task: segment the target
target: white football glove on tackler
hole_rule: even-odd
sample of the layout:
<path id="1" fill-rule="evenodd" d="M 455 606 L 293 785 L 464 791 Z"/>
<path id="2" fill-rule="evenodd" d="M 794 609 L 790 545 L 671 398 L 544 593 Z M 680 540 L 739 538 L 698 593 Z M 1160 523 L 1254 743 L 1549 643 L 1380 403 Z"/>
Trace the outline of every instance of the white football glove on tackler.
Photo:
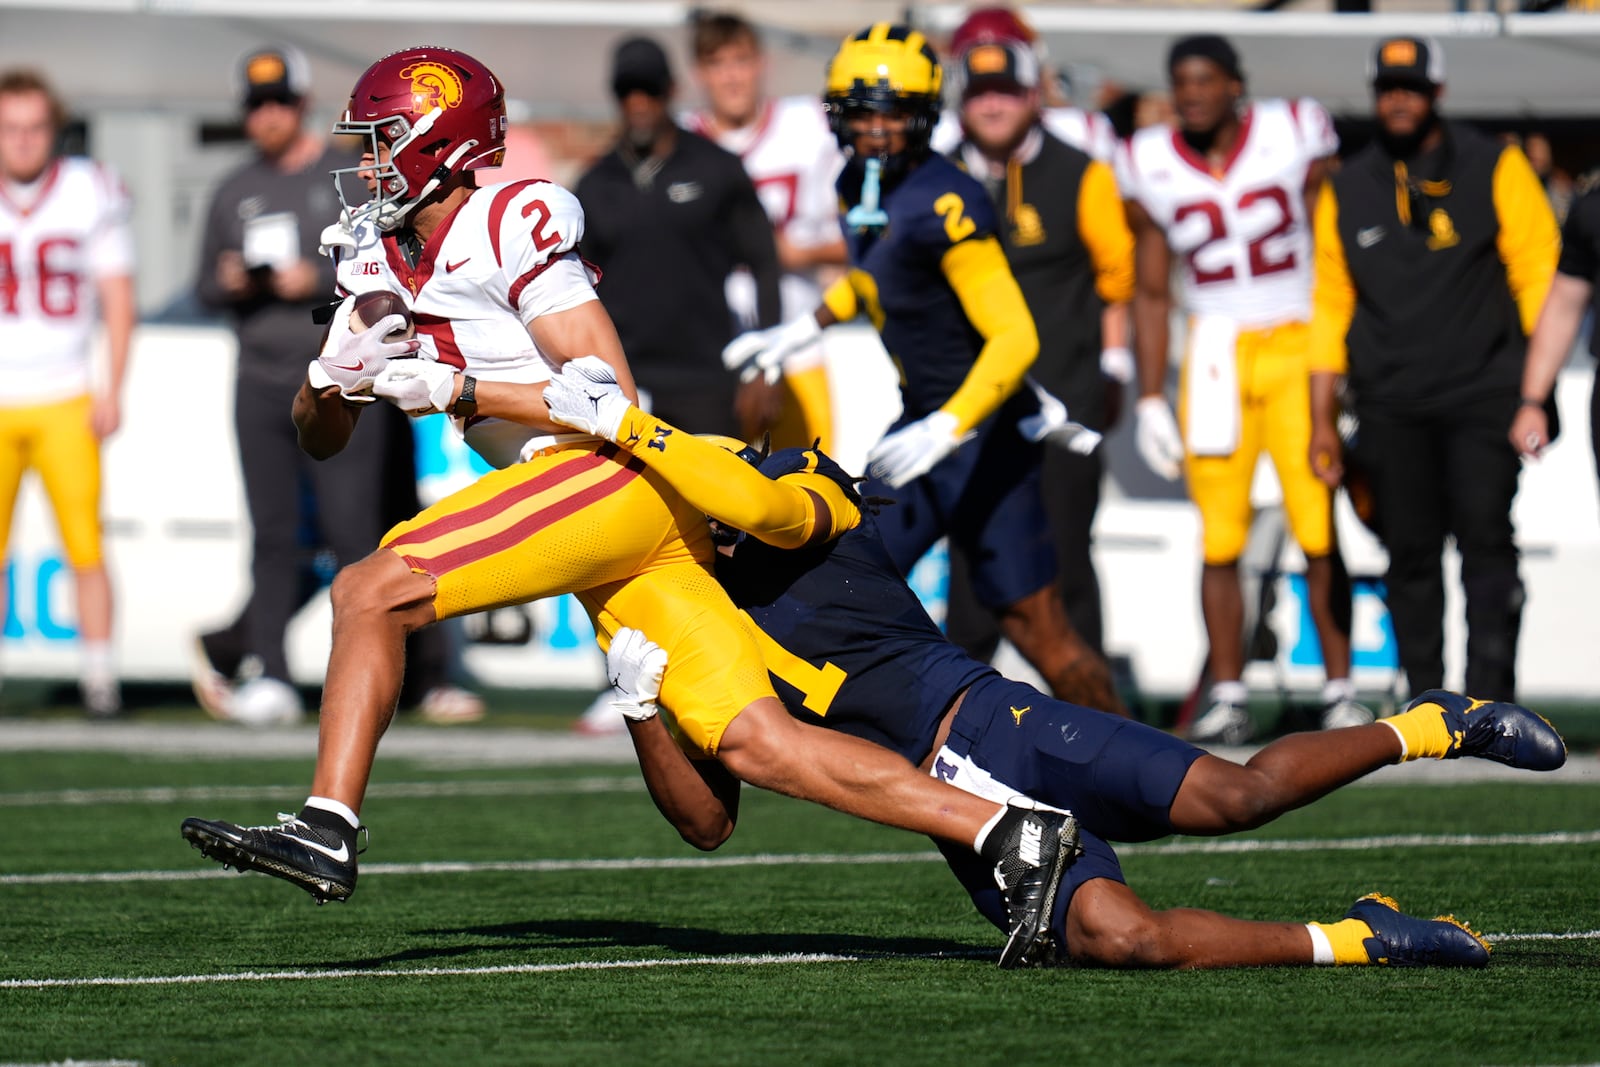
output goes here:
<path id="1" fill-rule="evenodd" d="M 1143 460 L 1155 473 L 1169 481 L 1176 481 L 1180 476 L 1185 453 L 1183 441 L 1171 409 L 1164 397 L 1152 395 L 1138 399 L 1135 409 L 1136 423 L 1135 430 L 1137 448 Z"/>
<path id="2" fill-rule="evenodd" d="M 1136 374 L 1136 365 L 1135 358 L 1131 350 L 1124 346 L 1114 346 L 1101 350 L 1100 365 L 1102 375 L 1122 385 L 1126 385 L 1134 381 Z"/>
<path id="3" fill-rule="evenodd" d="M 390 360 L 415 356 L 421 346 L 415 338 L 391 343 L 384 340 L 390 333 L 405 327 L 405 319 L 398 315 L 387 316 L 361 332 L 351 332 L 350 322 L 355 296 L 345 298 L 334 312 L 326 340 L 318 357 L 308 365 L 308 380 L 316 391 L 337 385 L 344 400 L 362 404 L 374 401 L 373 385 Z"/>
<path id="4" fill-rule="evenodd" d="M 648 639 L 642 632 L 622 626 L 616 633 L 607 652 L 607 676 L 613 691 L 613 707 L 627 719 L 637 722 L 645 721 L 657 715 L 662 680 L 667 662 L 667 651 Z"/>
<path id="5" fill-rule="evenodd" d="M 411 416 L 420 416 L 448 410 L 455 390 L 456 368 L 430 359 L 419 358 L 393 362 L 379 374 L 372 388 L 374 394 L 387 400 Z"/>
<path id="6" fill-rule="evenodd" d="M 869 475 L 897 489 L 920 477 L 953 452 L 973 434 L 960 435 L 956 433 L 957 419 L 955 415 L 938 410 L 883 437 L 869 452 L 867 459 Z"/>
<path id="7" fill-rule="evenodd" d="M 1025 439 L 1034 442 L 1047 442 L 1062 447 L 1075 454 L 1087 456 L 1097 448 L 1103 438 L 1100 433 L 1070 419 L 1067 407 L 1062 401 L 1029 377 L 1026 382 L 1040 403 L 1040 412 L 1021 418 L 1018 422 L 1018 429 Z"/>
<path id="8" fill-rule="evenodd" d="M 613 368 L 600 357 L 591 355 L 569 361 L 547 383 L 543 395 L 552 421 L 599 437 L 612 443 L 616 442 L 620 424 L 630 405 L 617 380 Z"/>
<path id="9" fill-rule="evenodd" d="M 784 361 L 805 350 L 820 339 L 821 327 L 813 313 L 808 313 L 781 325 L 740 335 L 723 348 L 722 356 L 725 369 L 739 372 L 740 382 L 750 382 L 760 373 L 770 386 L 781 378 Z"/>

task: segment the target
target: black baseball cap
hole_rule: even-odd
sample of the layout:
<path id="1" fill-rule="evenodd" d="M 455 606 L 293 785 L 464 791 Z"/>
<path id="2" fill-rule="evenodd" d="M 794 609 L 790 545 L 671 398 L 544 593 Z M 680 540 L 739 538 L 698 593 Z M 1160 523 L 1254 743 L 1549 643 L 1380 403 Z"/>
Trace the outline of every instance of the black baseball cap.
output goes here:
<path id="1" fill-rule="evenodd" d="M 665 98 L 669 93 L 674 82 L 666 54 L 658 43 L 647 37 L 636 37 L 625 40 L 618 45 L 613 54 L 611 85 L 613 93 L 619 100 L 636 91 L 641 91 L 652 97 Z"/>
<path id="2" fill-rule="evenodd" d="M 1014 92 L 1037 88 L 1040 78 L 1039 64 L 1030 47 L 1022 43 L 1006 41 L 994 41 L 974 45 L 963 54 L 961 64 L 963 96 L 972 96 L 990 90 Z"/>
<path id="3" fill-rule="evenodd" d="M 296 48 L 284 45 L 261 48 L 245 55 L 240 62 L 239 77 L 242 104 L 247 110 L 266 101 L 298 105 L 310 91 L 309 65 L 304 55 Z"/>
<path id="4" fill-rule="evenodd" d="M 1384 39 L 1375 48 L 1370 66 L 1372 84 L 1411 87 L 1426 91 L 1442 86 L 1445 79 L 1443 51 L 1432 38 L 1403 36 Z"/>

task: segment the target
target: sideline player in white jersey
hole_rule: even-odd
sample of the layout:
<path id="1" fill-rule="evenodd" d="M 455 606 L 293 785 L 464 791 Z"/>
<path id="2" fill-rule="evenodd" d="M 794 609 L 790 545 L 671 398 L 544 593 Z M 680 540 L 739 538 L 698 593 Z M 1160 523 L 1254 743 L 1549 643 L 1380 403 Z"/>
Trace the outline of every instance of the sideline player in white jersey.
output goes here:
<path id="1" fill-rule="evenodd" d="M 1244 609 L 1237 563 L 1246 543 L 1252 516 L 1250 489 L 1260 452 L 1271 455 L 1281 485 L 1289 524 L 1307 559 L 1308 597 L 1328 676 L 1322 696 L 1324 728 L 1370 722 L 1372 714 L 1355 702 L 1349 671 L 1350 591 L 1333 536 L 1331 493 L 1309 468 L 1308 342 L 1311 282 L 1310 208 L 1338 142 L 1327 112 L 1313 100 L 1263 100 L 1241 106 L 1245 83 L 1234 48 L 1221 36 L 1201 35 L 1177 40 L 1167 63 L 1180 128 L 1152 127 L 1137 132 L 1118 159 L 1118 178 L 1136 240 L 1136 288 L 1133 309 L 1141 394 L 1136 409 L 1136 438 L 1141 454 L 1154 471 L 1172 480 L 1186 470 L 1190 497 L 1200 510 L 1204 548 L 1201 602 L 1209 643 L 1210 708 L 1192 724 L 1191 740 L 1240 743 L 1253 734 L 1244 683 Z M 1184 430 L 1181 436 L 1163 392 L 1168 363 L 1171 259 L 1181 263 L 1183 305 L 1190 317 L 1179 408 Z"/>
<path id="2" fill-rule="evenodd" d="M 80 685 L 84 709 L 95 718 L 116 715 L 122 707 L 112 651 L 113 596 L 102 553 L 100 444 L 121 422 L 120 398 L 136 316 L 129 197 L 117 174 L 90 159 L 58 157 L 54 149 L 64 123 L 64 108 L 46 81 L 31 70 L 0 72 L 0 560 L 4 556 L 21 478 L 30 466 L 38 472 L 52 504 L 74 578 L 83 661 Z M 104 322 L 108 355 L 106 381 L 92 382 L 91 351 L 96 327 Z M 0 604 L 5 603 L 5 576 L 0 572 Z"/>
<path id="3" fill-rule="evenodd" d="M 823 289 L 841 273 L 849 258 L 839 222 L 835 183 L 844 161 L 816 97 L 768 98 L 762 90 L 766 59 L 755 27 L 738 14 L 701 13 L 694 21 L 692 36 L 695 75 L 709 106 L 683 115 L 683 125 L 739 156 L 771 221 L 781 269 L 782 321 L 789 321 L 819 306 Z M 763 429 L 771 429 L 774 447 L 805 447 L 820 439 L 826 450 L 833 437 L 831 400 L 822 344 L 815 344 L 786 363 L 780 390 L 773 390 L 759 379 L 742 386 L 738 405 L 747 439 L 756 440 Z M 757 329 L 754 285 L 742 272 L 729 278 L 728 303 L 741 320 L 740 330 Z"/>
<path id="4" fill-rule="evenodd" d="M 523 181 L 477 188 L 473 172 L 501 162 L 506 122 L 503 90 L 491 71 L 469 55 L 421 46 L 383 57 L 361 76 L 335 133 L 359 136 L 367 147 L 362 166 L 337 172 L 344 219 L 323 238 L 335 252 L 342 289 L 386 289 L 410 307 L 422 340 L 389 340 L 405 318 L 385 315 L 358 332 L 350 329 L 353 295 L 342 302 L 293 407 L 303 449 L 317 457 L 338 452 L 348 441 L 363 405 L 381 397 L 412 413 L 450 412 L 474 448 L 501 467 L 389 531 L 377 552 L 342 569 L 332 585 L 333 629 L 311 794 L 299 813 L 260 827 L 191 817 L 181 825 L 185 838 L 213 860 L 282 877 L 322 900 L 347 898 L 356 886 L 360 810 L 380 739 L 392 718 L 401 682 L 405 634 L 443 618 L 570 592 L 582 601 L 604 646 L 621 626 L 656 626 L 673 650 L 674 673 L 659 690 L 683 744 L 726 786 L 731 777 L 972 848 L 992 864 L 1011 907 L 1013 944 L 1030 945 L 1048 920 L 1048 905 L 1073 853 L 1070 814 L 1037 810 L 1025 797 L 1001 806 L 934 780 L 886 749 L 792 720 L 778 701 L 755 639 L 710 570 L 714 552 L 706 517 L 637 461 L 595 434 L 555 431 L 542 391 L 553 370 L 585 355 L 601 359 L 629 397 L 636 392 L 615 330 L 576 251 L 584 220 L 576 199 L 551 182 Z M 642 449 L 670 447 L 671 432 L 644 414 L 619 431 L 627 412 L 612 412 L 607 432 Z M 796 546 L 834 534 L 807 520 L 790 528 Z"/>
<path id="5" fill-rule="evenodd" d="M 987 43 L 1013 43 L 1025 45 L 1029 55 L 1035 57 L 1042 67 L 1046 62 L 1045 47 L 1035 31 L 1014 10 L 1004 6 L 975 8 L 953 32 L 948 50 L 952 69 L 960 70 L 959 59 L 975 45 Z M 1040 108 L 1040 124 L 1052 135 L 1095 159 L 1109 163 L 1114 157 L 1118 140 L 1111 122 L 1104 114 L 1071 106 L 1056 105 Z M 941 113 L 930 142 L 932 151 L 946 156 L 961 143 L 963 137 L 959 109 L 945 109 Z M 1051 78 L 1038 78 L 1035 84 L 1050 85 Z"/>

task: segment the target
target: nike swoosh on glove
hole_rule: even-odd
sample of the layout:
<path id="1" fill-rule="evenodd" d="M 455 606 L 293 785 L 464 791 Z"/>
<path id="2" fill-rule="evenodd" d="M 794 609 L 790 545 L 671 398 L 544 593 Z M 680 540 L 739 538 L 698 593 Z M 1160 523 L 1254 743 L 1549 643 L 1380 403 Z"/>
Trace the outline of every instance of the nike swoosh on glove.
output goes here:
<path id="1" fill-rule="evenodd" d="M 966 437 L 956 435 L 957 417 L 941 410 L 936 411 L 885 436 L 868 453 L 868 474 L 895 488 L 900 488 L 926 473 L 939 462 L 957 449 Z"/>
<path id="2" fill-rule="evenodd" d="M 1151 395 L 1138 399 L 1135 410 L 1136 420 L 1135 432 L 1137 449 L 1146 464 L 1156 473 L 1167 480 L 1174 481 L 1180 477 L 1184 453 L 1184 445 L 1171 409 L 1163 397 Z"/>
<path id="3" fill-rule="evenodd" d="M 346 298 L 335 311 L 326 340 L 318 357 L 308 367 L 308 379 L 313 388 L 320 390 L 336 385 L 345 399 L 357 403 L 369 403 L 373 400 L 372 391 L 375 381 L 391 360 L 415 356 L 422 345 L 416 338 L 392 343 L 383 340 L 389 334 L 406 326 L 403 316 L 388 315 L 362 332 L 351 332 L 350 318 L 356 297 Z"/>
<path id="4" fill-rule="evenodd" d="M 1090 455 L 1103 439 L 1100 433 L 1070 420 L 1067 406 L 1059 399 L 1030 378 L 1026 380 L 1040 403 L 1040 412 L 1018 419 L 1018 430 L 1028 441 L 1047 442 L 1079 455 Z"/>
<path id="5" fill-rule="evenodd" d="M 417 416 L 446 411 L 454 394 L 456 368 L 428 359 L 412 359 L 391 363 L 378 375 L 372 390 L 375 395 L 384 398 L 410 415 Z"/>
<path id="6" fill-rule="evenodd" d="M 764 330 L 748 332 L 734 339 L 723 349 L 722 356 L 725 368 L 739 373 L 741 382 L 749 382 L 759 374 L 764 376 L 767 384 L 775 384 L 781 376 L 783 364 L 788 358 L 804 350 L 821 338 L 821 327 L 814 314 L 808 313 L 787 323 Z"/>
<path id="7" fill-rule="evenodd" d="M 642 632 L 622 626 L 616 633 L 607 652 L 607 673 L 613 692 L 613 706 L 629 720 L 644 721 L 657 715 L 661 684 L 667 662 L 667 651 L 649 640 Z"/>
<path id="8" fill-rule="evenodd" d="M 591 355 L 568 361 L 545 387 L 543 394 L 552 421 L 600 437 L 609 442 L 616 442 L 620 425 L 630 405 L 629 401 L 617 381 L 612 367 L 598 356 Z"/>

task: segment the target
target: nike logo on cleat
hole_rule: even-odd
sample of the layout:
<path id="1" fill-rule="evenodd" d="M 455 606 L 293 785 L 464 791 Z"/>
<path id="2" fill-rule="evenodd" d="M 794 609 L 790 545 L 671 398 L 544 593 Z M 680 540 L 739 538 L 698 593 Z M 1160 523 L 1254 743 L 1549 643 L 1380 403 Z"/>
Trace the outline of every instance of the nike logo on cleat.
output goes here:
<path id="1" fill-rule="evenodd" d="M 347 843 L 342 842 L 338 850 L 333 850 L 306 838 L 297 837 L 293 838 L 306 847 L 324 855 L 337 862 L 349 862 L 349 851 Z"/>
<path id="2" fill-rule="evenodd" d="M 1038 822 L 1030 821 L 1022 826 L 1019 847 L 1019 853 L 1022 860 L 1033 867 L 1039 867 L 1043 864 L 1042 851 L 1042 830 Z"/>

